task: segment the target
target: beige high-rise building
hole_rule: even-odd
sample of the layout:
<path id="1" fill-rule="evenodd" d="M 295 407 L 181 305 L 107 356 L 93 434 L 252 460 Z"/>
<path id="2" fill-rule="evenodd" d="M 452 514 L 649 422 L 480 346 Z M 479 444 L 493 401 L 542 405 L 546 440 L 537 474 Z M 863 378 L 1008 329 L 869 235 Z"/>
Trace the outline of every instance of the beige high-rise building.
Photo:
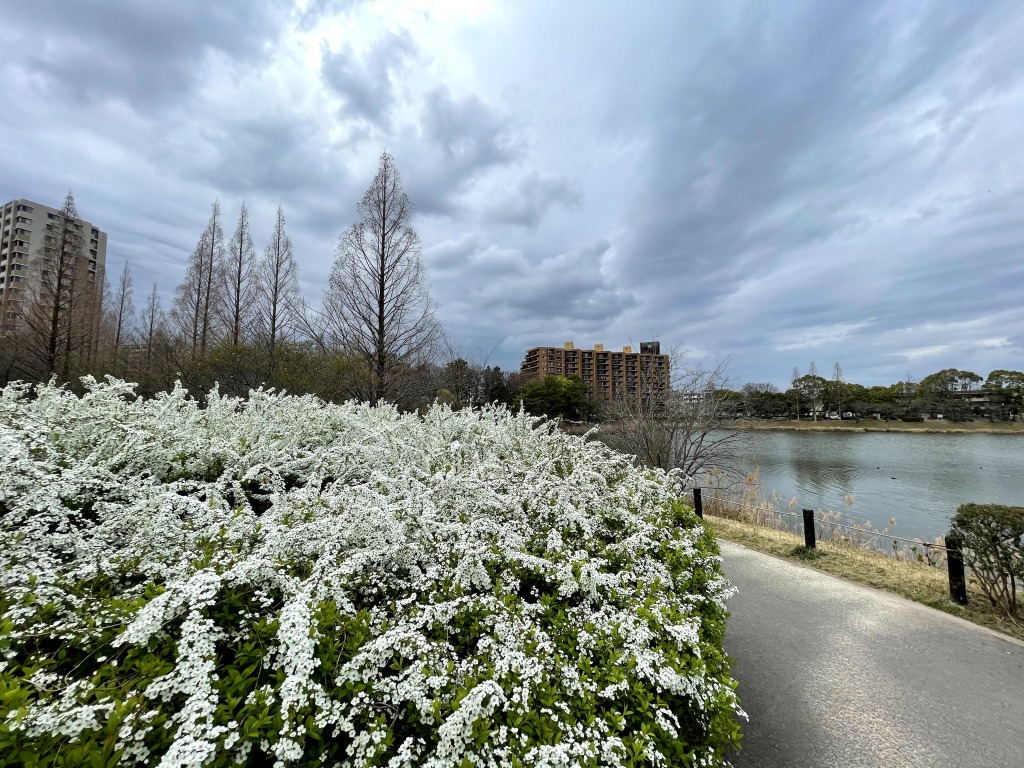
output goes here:
<path id="1" fill-rule="evenodd" d="M 562 347 L 538 347 L 528 350 L 521 365 L 521 378 L 525 381 L 556 375 L 562 376 L 577 375 L 586 383 L 591 394 L 595 399 L 610 400 L 623 393 L 634 394 L 648 390 L 649 394 L 668 393 L 670 378 L 670 356 L 660 353 L 660 342 L 641 342 L 638 353 L 626 345 L 621 351 L 606 350 L 602 344 L 595 344 L 593 349 L 577 349 L 572 342 L 565 342 Z"/>
<path id="2" fill-rule="evenodd" d="M 53 232 L 59 225 L 61 210 L 31 200 L 17 199 L 7 203 L 0 208 L 0 329 L 9 330 L 16 324 L 23 301 L 37 285 L 46 268 L 45 260 L 53 253 Z M 108 235 L 89 222 L 78 218 L 74 223 L 74 228 L 81 236 L 81 253 L 76 274 L 84 276 L 85 284 L 95 290 L 101 290 L 105 268 Z"/>

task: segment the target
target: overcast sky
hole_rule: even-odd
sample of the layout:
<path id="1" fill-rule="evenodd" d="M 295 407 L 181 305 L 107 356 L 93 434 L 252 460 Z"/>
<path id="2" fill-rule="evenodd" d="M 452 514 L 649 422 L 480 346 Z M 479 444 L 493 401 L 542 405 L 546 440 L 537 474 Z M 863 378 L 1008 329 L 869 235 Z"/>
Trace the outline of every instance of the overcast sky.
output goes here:
<path id="1" fill-rule="evenodd" d="M 4 5 L 0 35 L 0 199 L 28 198 L 57 207 L 71 188 L 81 215 L 109 233 L 108 274 L 113 281 L 127 259 L 140 301 L 155 280 L 168 304 L 216 198 L 231 230 L 243 199 L 250 209 L 257 249 L 263 251 L 278 203 L 284 208 L 306 294 L 318 303 L 339 234 L 350 224 L 384 149 L 393 154 L 412 202 L 432 292 L 444 323 L 465 357 L 516 370 L 526 349 L 535 345 L 620 346 L 651 339 L 686 347 L 693 361 L 726 361 L 735 381 L 787 384 L 794 366 L 829 376 L 837 360 L 850 382 L 886 384 L 948 368 L 1024 370 L 1024 4 L 1009 2 L 597 2 L 404 2 L 201 0 L 38 0 Z"/>

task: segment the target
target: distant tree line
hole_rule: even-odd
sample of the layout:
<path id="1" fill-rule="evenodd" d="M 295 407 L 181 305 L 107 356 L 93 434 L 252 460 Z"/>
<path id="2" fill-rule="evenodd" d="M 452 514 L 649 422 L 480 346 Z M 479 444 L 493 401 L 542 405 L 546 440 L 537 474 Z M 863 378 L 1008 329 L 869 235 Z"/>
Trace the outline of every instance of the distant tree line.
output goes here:
<path id="1" fill-rule="evenodd" d="M 19 302 L 7 302 L 5 309 L 11 313 L 0 331 L 0 387 L 14 380 L 46 381 L 52 378 L 75 389 L 81 377 L 109 375 L 137 382 L 140 394 L 151 396 L 171 388 L 177 379 L 198 395 L 217 385 L 223 394 L 243 395 L 260 386 L 314 394 L 328 401 L 385 400 L 410 410 L 439 398 L 457 408 L 492 400 L 512 404 L 518 377 L 483 364 L 473 365 L 453 353 L 431 298 L 420 256 L 420 240 L 409 224 L 413 210 L 392 157 L 384 152 L 374 180 L 357 207 L 358 220 L 340 235 L 331 272 L 319 306 L 308 303 L 300 292 L 296 259 L 282 208 L 265 228 L 262 252 L 255 246 L 254 226 L 244 203 L 230 225 L 215 201 L 167 308 L 155 283 L 137 306 L 130 266 L 126 263 L 113 284 L 102 272 L 86 273 L 85 241 L 72 194 L 68 194 L 60 216 L 47 227 L 45 248 L 31 257 L 36 274 Z"/>
<path id="2" fill-rule="evenodd" d="M 746 383 L 738 390 L 726 393 L 736 416 L 767 419 L 873 418 L 915 420 L 940 417 L 954 421 L 978 419 L 1008 420 L 1018 418 L 1024 407 L 1024 372 L 1008 370 L 993 370 L 984 378 L 972 371 L 949 368 L 932 373 L 915 382 L 911 377 L 888 386 L 866 386 L 845 381 L 839 363 L 835 364 L 831 378 L 820 377 L 813 362 L 805 375 L 794 368 L 789 389 L 783 391 L 769 383 Z"/>

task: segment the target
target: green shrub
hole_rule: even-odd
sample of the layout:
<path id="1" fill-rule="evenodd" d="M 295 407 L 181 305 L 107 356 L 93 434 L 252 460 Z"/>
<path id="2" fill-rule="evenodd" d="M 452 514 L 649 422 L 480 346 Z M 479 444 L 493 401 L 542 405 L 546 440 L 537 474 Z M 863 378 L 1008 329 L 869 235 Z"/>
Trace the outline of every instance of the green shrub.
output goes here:
<path id="1" fill-rule="evenodd" d="M 981 588 L 993 605 L 1011 615 L 1017 615 L 1017 585 L 1024 580 L 1024 508 L 992 504 L 964 504 L 959 507 L 951 523 L 950 536 L 959 540 L 964 550 L 964 561 L 977 579 Z"/>

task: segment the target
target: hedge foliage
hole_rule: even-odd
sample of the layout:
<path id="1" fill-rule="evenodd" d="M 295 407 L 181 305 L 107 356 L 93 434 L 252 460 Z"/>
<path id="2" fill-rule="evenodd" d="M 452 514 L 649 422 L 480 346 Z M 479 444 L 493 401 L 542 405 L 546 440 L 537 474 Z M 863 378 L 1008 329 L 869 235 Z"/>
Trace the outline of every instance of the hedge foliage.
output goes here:
<path id="1" fill-rule="evenodd" d="M 1024 583 L 1024 508 L 993 504 L 964 504 L 959 507 L 951 523 L 950 535 L 959 540 L 964 551 L 964 561 L 978 581 L 981 588 L 993 605 L 1012 616 L 1018 614 L 1017 587 Z"/>
<path id="2" fill-rule="evenodd" d="M 9 386 L 0 399 L 0 752 L 7 765 L 50 766 L 162 765 L 524 766 L 721 765 L 737 739 L 739 706 L 722 646 L 728 594 L 713 539 L 678 499 L 677 477 L 634 468 L 628 459 L 521 414 L 486 408 L 476 413 L 437 406 L 424 415 L 257 391 L 244 401 L 210 393 L 203 408 L 181 388 L 143 402 L 124 381 L 89 382 L 81 399 L 57 387 Z"/>

